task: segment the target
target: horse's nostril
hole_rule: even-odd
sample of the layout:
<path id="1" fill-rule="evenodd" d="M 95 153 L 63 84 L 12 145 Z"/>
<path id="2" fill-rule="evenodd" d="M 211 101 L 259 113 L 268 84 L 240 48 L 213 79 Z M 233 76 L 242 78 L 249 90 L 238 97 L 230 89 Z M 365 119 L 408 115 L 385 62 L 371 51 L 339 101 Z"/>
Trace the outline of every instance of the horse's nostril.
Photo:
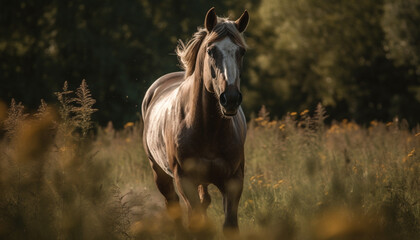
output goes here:
<path id="1" fill-rule="evenodd" d="M 227 101 L 226 94 L 223 92 L 220 96 L 219 100 L 220 98 L 220 104 L 224 107 L 228 106 L 227 105 Z"/>
<path id="2" fill-rule="evenodd" d="M 239 92 L 237 103 L 238 107 L 241 103 L 242 101 L 242 94 Z"/>

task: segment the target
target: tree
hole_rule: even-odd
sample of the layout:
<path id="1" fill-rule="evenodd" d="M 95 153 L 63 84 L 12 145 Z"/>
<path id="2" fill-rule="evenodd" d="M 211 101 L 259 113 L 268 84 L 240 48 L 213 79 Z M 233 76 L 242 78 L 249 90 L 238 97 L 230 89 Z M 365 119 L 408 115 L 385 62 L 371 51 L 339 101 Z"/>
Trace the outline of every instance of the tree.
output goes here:
<path id="1" fill-rule="evenodd" d="M 383 1 L 323 1 L 305 0 L 295 1 L 287 0 L 283 1 L 263 0 L 258 10 L 259 32 L 255 33 L 256 40 L 253 46 L 257 53 L 250 69 L 250 83 L 247 90 L 263 93 L 255 99 L 264 103 L 278 116 L 288 111 L 302 110 L 306 108 L 314 108 L 318 102 L 322 102 L 334 118 L 350 118 L 363 122 L 375 119 L 387 121 L 396 116 L 408 118 L 414 123 L 419 115 L 412 112 L 420 104 L 409 91 L 410 81 L 406 68 L 395 66 L 392 59 L 387 58 L 384 48 L 384 33 L 381 23 L 383 15 Z"/>

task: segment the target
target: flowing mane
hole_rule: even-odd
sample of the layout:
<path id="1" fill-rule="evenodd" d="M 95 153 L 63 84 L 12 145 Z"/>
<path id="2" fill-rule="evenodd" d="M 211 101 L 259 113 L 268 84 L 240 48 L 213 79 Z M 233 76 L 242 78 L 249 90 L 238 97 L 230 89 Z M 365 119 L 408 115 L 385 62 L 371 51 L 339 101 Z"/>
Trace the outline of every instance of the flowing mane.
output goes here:
<path id="1" fill-rule="evenodd" d="M 229 20 L 226 18 L 218 18 L 218 23 L 210 33 L 204 28 L 199 27 L 197 32 L 193 34 L 193 36 L 186 44 L 180 39 L 176 51 L 177 55 L 182 69 L 184 69 L 188 78 L 194 72 L 198 54 L 204 40 L 205 38 L 206 40 L 208 44 L 221 40 L 227 36 L 231 38 L 235 43 L 244 48 L 248 48 L 242 35 L 235 26 L 234 22 Z M 206 35 L 208 38 L 206 39 Z"/>

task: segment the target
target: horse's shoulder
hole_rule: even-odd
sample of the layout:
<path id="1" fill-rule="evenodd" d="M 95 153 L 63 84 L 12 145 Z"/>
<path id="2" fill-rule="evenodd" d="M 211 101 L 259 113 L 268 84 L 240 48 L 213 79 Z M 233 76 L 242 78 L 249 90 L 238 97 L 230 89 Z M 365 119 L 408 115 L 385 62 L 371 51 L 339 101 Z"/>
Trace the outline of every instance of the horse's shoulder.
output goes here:
<path id="1" fill-rule="evenodd" d="M 184 79 L 185 72 L 173 72 L 162 76 L 155 81 L 149 88 L 146 93 L 143 100 L 142 107 L 142 111 L 144 115 L 149 106 L 153 100 L 158 98 L 161 96 L 166 94 L 171 91 L 182 83 Z"/>

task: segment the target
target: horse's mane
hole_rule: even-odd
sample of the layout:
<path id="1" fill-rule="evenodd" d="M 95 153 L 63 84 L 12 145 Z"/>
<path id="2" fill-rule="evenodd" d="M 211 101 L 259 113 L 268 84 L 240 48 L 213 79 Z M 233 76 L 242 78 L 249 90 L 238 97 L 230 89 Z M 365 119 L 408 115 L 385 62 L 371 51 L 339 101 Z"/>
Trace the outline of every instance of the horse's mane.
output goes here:
<path id="1" fill-rule="evenodd" d="M 181 67 L 186 71 L 186 77 L 190 76 L 194 72 L 198 54 L 204 40 L 205 38 L 208 45 L 214 42 L 220 41 L 227 36 L 238 45 L 244 48 L 248 47 L 247 46 L 243 37 L 241 33 L 237 29 L 233 21 L 231 21 L 226 18 L 218 18 L 218 23 L 210 33 L 204 28 L 199 27 L 197 33 L 194 33 L 192 38 L 186 44 L 180 39 L 176 49 L 176 53 L 179 59 Z M 206 40 L 206 35 L 208 37 Z"/>

